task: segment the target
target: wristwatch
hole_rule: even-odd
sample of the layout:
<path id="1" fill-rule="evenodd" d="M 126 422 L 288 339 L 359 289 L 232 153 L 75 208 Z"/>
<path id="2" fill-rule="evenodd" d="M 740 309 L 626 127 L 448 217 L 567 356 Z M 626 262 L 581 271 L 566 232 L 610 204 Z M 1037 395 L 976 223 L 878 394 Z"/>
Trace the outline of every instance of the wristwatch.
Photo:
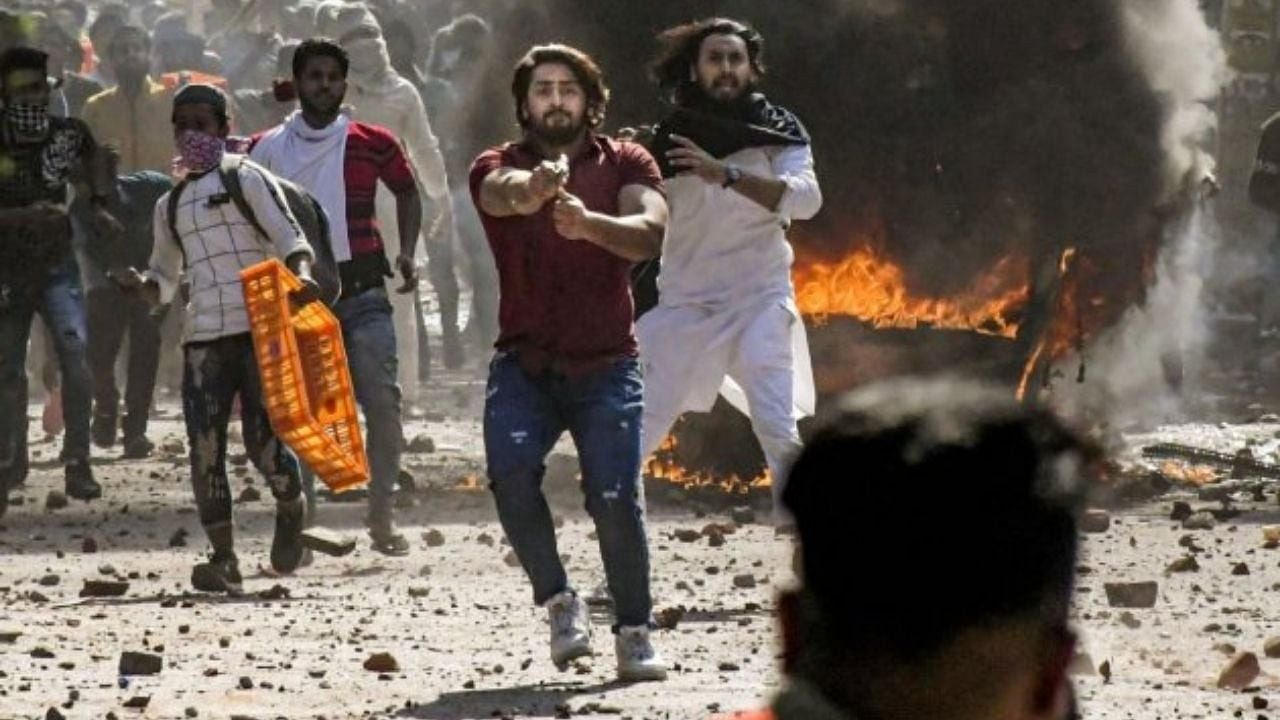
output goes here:
<path id="1" fill-rule="evenodd" d="M 741 180 L 743 176 L 743 171 L 735 165 L 727 164 L 725 167 L 725 179 L 721 187 L 728 189 Z"/>

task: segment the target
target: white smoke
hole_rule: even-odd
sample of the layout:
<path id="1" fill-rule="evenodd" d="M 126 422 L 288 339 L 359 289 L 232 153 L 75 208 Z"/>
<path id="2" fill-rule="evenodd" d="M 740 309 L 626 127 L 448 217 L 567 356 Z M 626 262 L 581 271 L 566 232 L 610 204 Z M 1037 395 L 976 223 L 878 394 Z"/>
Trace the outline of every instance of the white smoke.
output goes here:
<path id="1" fill-rule="evenodd" d="M 1202 196 L 1202 181 L 1211 175 L 1214 160 L 1204 147 L 1217 122 L 1211 104 L 1231 75 L 1218 33 L 1209 27 L 1195 0 L 1126 0 L 1121 7 L 1125 45 L 1162 101 L 1166 117 L 1161 139 L 1166 163 L 1164 203 L 1181 207 L 1180 219 L 1166 229 L 1167 236 L 1158 259 L 1154 282 L 1143 305 L 1130 309 L 1117 324 L 1091 343 L 1084 353 L 1085 382 L 1076 384 L 1079 356 L 1059 363 L 1052 401 L 1071 414 L 1106 417 L 1117 424 L 1171 419 L 1181 414 L 1181 397 L 1175 387 L 1184 377 L 1193 376 L 1211 337 L 1202 289 L 1214 270 L 1221 230 Z"/>
<path id="2" fill-rule="evenodd" d="M 1231 76 L 1219 34 L 1208 25 L 1196 0 L 1126 0 L 1121 7 L 1125 44 L 1154 90 L 1161 96 L 1167 115 L 1162 141 L 1166 154 L 1168 184 L 1166 198 L 1183 190 L 1188 180 L 1195 181 L 1212 170 L 1212 159 L 1203 149 L 1202 143 L 1217 123 L 1210 104 Z"/>

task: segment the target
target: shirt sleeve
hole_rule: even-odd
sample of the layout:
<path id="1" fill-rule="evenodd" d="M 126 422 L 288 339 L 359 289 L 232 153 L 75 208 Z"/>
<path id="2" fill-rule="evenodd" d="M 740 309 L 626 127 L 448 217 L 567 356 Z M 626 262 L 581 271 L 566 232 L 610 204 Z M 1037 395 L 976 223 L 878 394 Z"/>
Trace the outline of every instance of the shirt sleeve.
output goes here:
<path id="1" fill-rule="evenodd" d="M 245 164 L 239 170 L 244 198 L 274 246 L 277 258 L 286 259 L 297 253 L 303 253 L 314 260 L 314 254 L 299 224 L 293 215 L 275 178 L 260 167 Z"/>
<path id="2" fill-rule="evenodd" d="M 659 167 L 657 163 L 649 151 L 637 143 L 626 142 L 619 144 L 620 171 L 622 178 L 621 186 L 634 185 L 639 185 L 653 189 L 665 195 L 665 188 Z"/>
<path id="3" fill-rule="evenodd" d="M 161 304 L 171 304 L 177 291 L 183 268 L 183 252 L 172 232 L 168 216 L 169 195 L 177 189 L 163 195 L 155 204 L 153 215 L 153 246 L 146 274 L 147 278 L 157 283 L 159 290 L 159 299 Z"/>
<path id="4" fill-rule="evenodd" d="M 472 165 L 469 176 L 469 184 L 473 203 L 480 216 L 491 217 L 482 209 L 480 199 L 481 187 L 485 179 L 494 171 L 504 166 L 502 155 L 499 149 L 490 149 L 478 156 Z"/>
<path id="5" fill-rule="evenodd" d="M 409 159 L 403 144 L 399 140 L 388 134 L 385 139 L 389 146 L 385 155 L 387 159 L 379 169 L 379 178 L 392 192 L 397 194 L 416 189 L 417 185 L 417 178 L 415 170 Z"/>
<path id="6" fill-rule="evenodd" d="M 411 85 L 406 85 L 408 104 L 404 135 L 405 143 L 413 157 L 413 161 L 419 174 L 426 194 L 434 200 L 440 201 L 448 196 L 448 181 L 443 156 L 440 150 L 439 142 L 432 129 L 420 96 Z"/>
<path id="7" fill-rule="evenodd" d="M 772 166 L 776 177 L 787 185 L 778 207 L 778 213 L 788 219 L 808 220 L 815 216 L 822 207 L 823 199 L 814 168 L 814 159 L 809 145 L 786 147 L 773 158 Z"/>

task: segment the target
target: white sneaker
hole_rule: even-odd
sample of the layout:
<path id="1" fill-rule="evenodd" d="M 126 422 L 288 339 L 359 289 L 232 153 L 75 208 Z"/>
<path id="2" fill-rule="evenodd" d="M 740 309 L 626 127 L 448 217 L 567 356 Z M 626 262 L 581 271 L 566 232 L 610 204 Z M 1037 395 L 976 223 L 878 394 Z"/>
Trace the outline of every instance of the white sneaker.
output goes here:
<path id="1" fill-rule="evenodd" d="M 562 591 L 545 604 L 549 613 L 551 659 L 558 669 L 564 671 L 572 660 L 593 654 L 590 639 L 590 623 L 587 605 L 573 591 Z"/>
<path id="2" fill-rule="evenodd" d="M 666 664 L 652 646 L 649 627 L 644 626 L 619 627 L 615 640 L 619 680 L 631 682 L 654 681 L 666 680 L 667 675 Z"/>

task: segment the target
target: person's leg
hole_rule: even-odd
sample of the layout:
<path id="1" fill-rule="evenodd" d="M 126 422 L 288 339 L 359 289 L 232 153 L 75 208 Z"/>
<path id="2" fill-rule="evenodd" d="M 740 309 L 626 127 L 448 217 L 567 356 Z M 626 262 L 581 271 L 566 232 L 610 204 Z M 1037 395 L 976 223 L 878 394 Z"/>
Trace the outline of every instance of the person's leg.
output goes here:
<path id="1" fill-rule="evenodd" d="M 425 313 L 426 309 L 421 286 L 414 290 L 413 298 L 414 302 L 414 317 L 416 328 L 416 337 L 418 345 L 418 380 L 423 386 L 431 381 L 431 352 L 429 334 L 426 324 Z"/>
<path id="2" fill-rule="evenodd" d="M 161 335 L 160 331 L 161 317 L 154 316 L 149 304 L 140 299 L 131 299 L 129 307 L 130 318 L 125 399 L 126 412 L 122 426 L 127 455 L 133 456 L 145 449 L 143 456 L 149 454 L 150 444 L 146 437 L 149 415 L 154 396 L 160 359 Z"/>
<path id="3" fill-rule="evenodd" d="M 747 399 L 753 430 L 762 447 L 772 479 L 775 519 L 782 523 L 787 520 L 779 502 L 789 465 L 802 447 L 794 406 L 794 361 L 791 343 L 791 323 L 800 321 L 786 308 L 780 304 L 766 308 L 743 331 L 729 373 L 741 386 Z"/>
<path id="4" fill-rule="evenodd" d="M 91 429 L 94 443 L 103 448 L 111 447 L 116 442 L 119 398 L 114 369 L 126 328 L 130 320 L 130 313 L 125 312 L 125 298 L 120 291 L 110 288 L 100 288 L 88 292 L 86 296 L 87 342 L 86 356 L 90 372 L 93 402 Z"/>
<path id="5" fill-rule="evenodd" d="M 565 428 L 553 401 L 543 384 L 529 379 L 514 355 L 498 354 L 491 363 L 486 395 L 484 430 L 487 470 L 501 525 L 532 586 L 534 603 L 541 605 L 563 592 L 571 590 L 558 550 L 553 519 L 542 489 L 546 457 Z"/>
<path id="6" fill-rule="evenodd" d="M 233 337 L 240 377 L 239 392 L 243 436 L 246 453 L 252 462 L 265 478 L 277 504 L 275 528 L 270 557 L 272 566 L 277 572 L 288 573 L 297 569 L 302 562 L 304 550 L 300 537 L 305 525 L 305 499 L 302 495 L 300 465 L 294 454 L 274 433 L 271 427 L 264 400 L 262 386 L 251 337 L 246 334 Z"/>
<path id="7" fill-rule="evenodd" d="M 465 353 L 460 340 L 458 321 L 460 290 L 454 265 L 452 241 L 452 232 L 447 232 L 435 238 L 429 238 L 426 244 L 426 251 L 428 259 L 428 273 L 432 286 L 435 290 L 441 319 L 443 359 L 444 367 L 457 370 L 465 361 Z"/>
<path id="8" fill-rule="evenodd" d="M 487 352 L 492 348 L 498 336 L 498 279 L 495 261 L 468 188 L 459 185 L 452 190 L 452 203 L 459 247 L 466 259 L 471 285 L 471 310 L 467 325 L 469 339 L 480 352 Z"/>
<path id="9" fill-rule="evenodd" d="M 0 288 L 0 494 L 26 481 L 27 468 L 27 399 L 28 383 L 25 368 L 28 343 L 35 304 L 26 296 L 7 288 Z"/>
<path id="10" fill-rule="evenodd" d="M 188 344 L 184 350 L 183 409 L 189 448 L 192 486 L 199 518 L 216 556 L 235 556 L 232 524 L 232 497 L 226 471 L 227 426 L 230 419 L 232 402 L 237 390 L 237 359 L 232 351 L 235 345 L 226 338 L 209 342 Z"/>
<path id="11" fill-rule="evenodd" d="M 643 487 L 640 478 L 641 450 L 641 422 L 643 411 L 643 384 L 637 359 L 625 359 L 581 381 L 565 381 L 570 388 L 566 401 L 569 427 L 579 454 L 587 509 L 594 520 L 610 592 L 614 600 L 618 625 L 625 626 L 647 625 L 651 619 L 649 556 L 644 517 Z"/>
<path id="12" fill-rule="evenodd" d="M 74 265 L 69 265 L 52 275 L 44 291 L 39 311 L 52 335 L 62 377 L 62 397 L 66 426 L 63 454 L 67 464 L 68 491 L 77 490 L 76 495 L 100 493 L 89 466 L 89 431 L 91 412 L 91 384 L 86 356 L 87 338 L 84 301 L 78 271 Z"/>
<path id="13" fill-rule="evenodd" d="M 398 542 L 393 520 L 394 488 L 400 468 L 403 438 L 401 389 L 398 383 L 397 340 L 392 308 L 384 290 L 374 289 L 340 302 L 335 309 L 341 324 L 346 352 L 357 401 L 365 417 L 366 445 L 370 471 L 369 505 L 367 521 L 376 548 L 402 555 L 407 547 L 402 537 Z"/>

